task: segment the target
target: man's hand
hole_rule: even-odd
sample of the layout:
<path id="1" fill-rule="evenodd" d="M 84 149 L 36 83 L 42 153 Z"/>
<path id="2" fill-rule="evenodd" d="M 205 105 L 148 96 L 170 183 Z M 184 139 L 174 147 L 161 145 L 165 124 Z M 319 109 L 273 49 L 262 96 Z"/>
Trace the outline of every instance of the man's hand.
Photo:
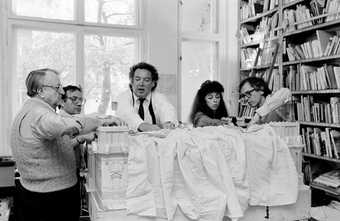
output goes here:
<path id="1" fill-rule="evenodd" d="M 78 140 L 82 143 L 85 142 L 90 143 L 94 140 L 96 136 L 95 132 L 91 132 L 89 133 L 77 136 Z"/>
<path id="2" fill-rule="evenodd" d="M 79 130 L 77 127 L 68 127 L 70 128 L 66 128 L 61 135 L 62 136 L 67 135 L 71 137 L 74 137 L 79 134 L 80 131 Z"/>
<path id="3" fill-rule="evenodd" d="M 255 113 L 254 117 L 252 118 L 248 125 L 248 126 L 258 123 L 260 121 L 261 117 L 258 113 Z"/>
<path id="4" fill-rule="evenodd" d="M 138 130 L 143 132 L 152 131 L 160 130 L 161 128 L 159 126 L 148 123 L 144 123 L 146 122 L 142 123 L 141 123 L 138 128 Z"/>
<path id="5" fill-rule="evenodd" d="M 103 119 L 100 119 L 101 121 L 102 126 L 125 126 L 127 125 L 124 121 L 119 118 L 113 116 L 109 116 Z"/>
<path id="6" fill-rule="evenodd" d="M 176 127 L 175 123 L 169 121 L 164 123 L 161 125 L 162 130 L 163 129 L 175 129 Z"/>

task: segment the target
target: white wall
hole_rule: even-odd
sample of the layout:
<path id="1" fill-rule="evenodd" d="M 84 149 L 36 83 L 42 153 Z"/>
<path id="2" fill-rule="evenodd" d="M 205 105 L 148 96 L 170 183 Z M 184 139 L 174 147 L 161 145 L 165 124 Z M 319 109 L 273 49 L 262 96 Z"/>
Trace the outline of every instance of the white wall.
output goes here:
<path id="1" fill-rule="evenodd" d="M 178 17 L 178 11 L 177 0 L 164 1 L 156 0 L 146 0 L 146 18 L 145 23 L 147 41 L 146 44 L 148 48 L 147 50 L 146 59 L 157 67 L 161 75 L 160 78 L 160 90 L 166 87 L 164 92 L 168 92 L 168 89 L 172 89 L 170 99 L 175 106 L 177 102 L 176 96 L 178 96 L 179 90 L 178 86 L 172 85 L 173 81 L 169 79 L 169 75 L 174 75 L 174 81 L 178 84 L 178 59 L 179 53 L 177 45 L 178 37 L 178 27 L 177 23 Z M 218 80 L 220 80 L 225 88 L 225 98 L 228 108 L 230 114 L 236 115 L 238 106 L 237 102 L 238 96 L 239 72 L 238 39 L 237 40 L 238 26 L 238 0 L 220 0 L 225 1 L 221 6 L 226 8 L 227 14 L 220 17 L 226 20 L 225 30 L 221 30 L 226 33 L 226 46 L 225 44 L 226 51 L 219 54 L 222 56 L 223 62 L 220 67 L 221 72 L 218 77 Z M 162 74 L 168 75 L 165 81 L 162 82 Z"/>
<path id="2" fill-rule="evenodd" d="M 5 75 L 6 71 L 6 58 L 7 54 L 5 53 L 6 43 L 7 35 L 6 37 L 7 32 L 5 28 L 5 21 L 7 13 L 4 6 L 5 1 L 0 1 L 0 116 L 5 116 L 4 115 L 4 106 L 9 104 L 7 100 L 9 96 L 6 96 L 8 84 L 6 81 Z M 9 124 L 10 124 L 10 120 L 4 119 L 0 117 L 0 156 L 7 155 L 11 155 L 11 152 L 9 147 L 8 149 L 9 131 L 4 131 L 4 125 Z"/>
<path id="3" fill-rule="evenodd" d="M 147 50 L 146 59 L 157 68 L 160 74 L 159 91 L 166 93 L 173 105 L 177 106 L 177 94 L 178 90 L 177 83 L 177 65 L 178 57 L 177 40 L 178 26 L 177 28 L 178 11 L 177 0 L 163 1 L 165 0 L 146 0 L 146 18 L 145 23 L 147 42 Z"/>
<path id="4" fill-rule="evenodd" d="M 238 13 L 239 9 L 237 0 L 226 0 L 227 4 L 226 25 L 226 66 L 227 73 L 221 75 L 221 80 L 225 88 L 225 94 L 226 102 L 228 106 L 229 113 L 233 115 L 237 115 L 238 102 L 237 104 L 238 97 L 239 73 L 239 52 L 237 34 L 238 36 L 238 18 L 239 20 Z"/>

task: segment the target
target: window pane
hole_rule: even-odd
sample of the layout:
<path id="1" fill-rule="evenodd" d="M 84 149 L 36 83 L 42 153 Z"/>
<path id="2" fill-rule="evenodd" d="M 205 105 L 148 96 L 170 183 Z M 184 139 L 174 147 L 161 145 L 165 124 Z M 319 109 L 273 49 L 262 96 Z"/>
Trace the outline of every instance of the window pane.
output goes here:
<path id="1" fill-rule="evenodd" d="M 85 0 L 85 22 L 91 22 L 103 24 L 129 25 L 136 25 L 136 0 Z"/>
<path id="2" fill-rule="evenodd" d="M 12 9 L 14 14 L 22 16 L 36 17 L 52 19 L 70 20 L 74 20 L 74 4 L 73 0 L 12 0 Z"/>
<path id="3" fill-rule="evenodd" d="M 85 38 L 85 80 L 84 95 L 86 99 L 86 102 L 84 110 L 87 114 L 96 112 L 102 114 L 113 114 L 111 107 L 111 103 L 116 99 L 117 95 L 128 88 L 129 80 L 128 74 L 129 72 L 129 67 L 133 65 L 137 58 L 137 39 L 128 37 L 118 37 L 98 35 L 87 35 Z"/>
<path id="4" fill-rule="evenodd" d="M 217 51 L 217 44 L 212 42 L 196 41 L 182 41 L 182 51 L 181 90 L 181 115 L 183 122 L 188 120 L 191 109 L 196 93 L 200 86 L 205 80 L 209 80 L 213 79 L 216 75 L 217 69 L 216 71 Z"/>
<path id="5" fill-rule="evenodd" d="M 183 0 L 182 11 L 182 31 L 190 32 L 216 33 L 216 20 L 217 16 L 216 9 L 216 0 Z"/>
<path id="6" fill-rule="evenodd" d="M 62 83 L 65 84 L 75 83 L 75 35 L 68 33 L 61 33 L 21 29 L 17 29 L 15 33 L 16 39 L 15 57 L 16 59 L 15 74 L 13 80 L 13 105 L 14 111 L 18 110 L 22 103 L 28 98 L 26 94 L 25 80 L 29 72 L 35 69 L 46 68 L 51 68 L 59 71 Z"/>

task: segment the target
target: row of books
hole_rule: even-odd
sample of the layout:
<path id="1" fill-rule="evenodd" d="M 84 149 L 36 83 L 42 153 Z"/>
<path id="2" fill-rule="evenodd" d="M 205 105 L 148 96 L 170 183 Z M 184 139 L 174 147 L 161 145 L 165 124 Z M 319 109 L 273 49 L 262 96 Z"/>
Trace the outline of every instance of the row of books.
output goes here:
<path id="1" fill-rule="evenodd" d="M 278 0 L 249 0 L 248 2 L 242 1 L 241 4 L 241 9 L 240 13 L 241 21 L 255 16 L 262 13 L 273 9 L 278 6 Z"/>
<path id="2" fill-rule="evenodd" d="M 240 54 L 241 69 L 242 68 L 253 68 L 255 61 L 259 48 L 244 48 L 246 49 L 241 49 Z"/>
<path id="3" fill-rule="evenodd" d="M 275 30 L 278 26 L 278 13 L 275 13 L 271 16 L 267 16 L 262 18 L 260 22 L 256 27 L 249 25 L 247 25 L 243 24 L 240 31 L 240 36 L 241 42 L 244 44 L 257 43 L 263 42 L 265 38 L 267 39 L 269 38 L 267 37 L 272 38 L 276 36 L 276 32 Z M 250 32 L 254 32 L 251 35 Z"/>
<path id="4" fill-rule="evenodd" d="M 325 13 L 329 14 L 326 18 L 326 22 L 332 21 L 340 18 L 340 0 L 328 0 L 327 3 L 325 10 Z"/>
<path id="5" fill-rule="evenodd" d="M 249 0 L 248 2 L 242 1 L 241 2 L 240 17 L 241 21 L 246 19 L 249 18 L 256 16 L 258 14 L 263 12 L 263 5 L 262 5 L 260 0 Z"/>
<path id="6" fill-rule="evenodd" d="M 263 47 L 260 52 L 259 52 L 260 48 L 251 48 L 241 49 L 241 68 L 252 68 L 255 66 L 254 65 L 258 66 L 262 66 L 271 65 L 272 61 L 275 56 L 275 46 L 272 42 L 268 41 L 269 42 L 265 42 Z M 255 62 L 258 53 L 259 53 L 257 62 L 257 64 L 255 64 Z M 276 64 L 277 62 L 277 57 L 275 62 Z"/>
<path id="7" fill-rule="evenodd" d="M 240 30 L 240 39 L 242 44 L 260 43 L 261 42 L 264 40 L 265 33 L 264 32 L 256 31 L 255 33 L 251 34 L 249 34 L 249 32 L 246 27 L 242 26 Z"/>
<path id="8" fill-rule="evenodd" d="M 305 28 L 313 25 L 332 21 L 340 18 L 340 0 L 311 0 L 308 6 L 300 4 L 296 6 L 296 10 L 292 9 L 288 9 L 284 10 L 283 15 L 284 31 L 288 32 L 293 30 Z M 326 16 L 316 19 L 311 19 L 320 15 L 324 15 Z"/>
<path id="9" fill-rule="evenodd" d="M 297 66 L 291 65 L 287 71 L 286 70 L 285 86 L 289 88 L 293 91 L 308 90 L 315 90 L 336 89 L 340 89 L 340 67 L 332 65 L 325 64 L 320 67 L 305 65 Z"/>
<path id="10" fill-rule="evenodd" d="M 301 128 L 302 137 L 303 137 L 305 143 L 304 152 L 311 154 L 314 154 L 318 156 L 322 156 L 336 159 L 340 159 L 340 132 L 336 130 L 333 130 L 329 128 L 324 128 L 326 129 L 322 130 L 319 128 L 305 127 L 307 128 Z"/>
<path id="11" fill-rule="evenodd" d="M 316 58 L 324 56 L 327 56 L 340 55 L 340 40 L 339 36 L 330 33 L 322 30 L 318 30 L 317 29 L 316 34 L 314 39 L 298 45 L 288 44 L 288 47 L 286 47 L 286 51 L 288 56 L 288 60 L 291 61 L 307 59 Z"/>
<path id="12" fill-rule="evenodd" d="M 331 97 L 329 102 L 321 101 L 323 100 L 315 101 L 313 96 L 307 95 L 305 96 L 301 95 L 300 100 L 301 101 L 296 101 L 297 119 L 299 121 L 305 121 L 312 122 L 321 123 L 340 124 L 340 97 Z"/>
<path id="13" fill-rule="evenodd" d="M 297 29 L 300 29 L 308 27 L 313 25 L 312 21 L 309 21 L 312 17 L 309 9 L 304 5 L 297 5 L 295 10 L 293 9 L 288 9 L 284 10 L 283 15 L 283 22 L 284 32 L 288 32 L 293 31 Z"/>

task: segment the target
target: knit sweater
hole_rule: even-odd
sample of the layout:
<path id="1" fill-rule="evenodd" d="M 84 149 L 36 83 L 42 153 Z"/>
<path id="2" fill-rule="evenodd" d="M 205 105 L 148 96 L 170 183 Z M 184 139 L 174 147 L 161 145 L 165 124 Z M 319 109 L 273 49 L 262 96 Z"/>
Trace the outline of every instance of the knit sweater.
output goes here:
<path id="1" fill-rule="evenodd" d="M 17 115 L 12 125 L 11 134 L 11 147 L 21 178 L 21 184 L 28 190 L 36 192 L 48 192 L 60 190 L 68 188 L 76 184 L 77 180 L 76 175 L 76 166 L 73 148 L 64 147 L 59 143 L 66 128 L 72 127 L 76 127 L 80 130 L 81 125 L 76 120 L 58 115 L 52 107 L 44 101 L 37 98 L 32 98 L 27 100 Z"/>

